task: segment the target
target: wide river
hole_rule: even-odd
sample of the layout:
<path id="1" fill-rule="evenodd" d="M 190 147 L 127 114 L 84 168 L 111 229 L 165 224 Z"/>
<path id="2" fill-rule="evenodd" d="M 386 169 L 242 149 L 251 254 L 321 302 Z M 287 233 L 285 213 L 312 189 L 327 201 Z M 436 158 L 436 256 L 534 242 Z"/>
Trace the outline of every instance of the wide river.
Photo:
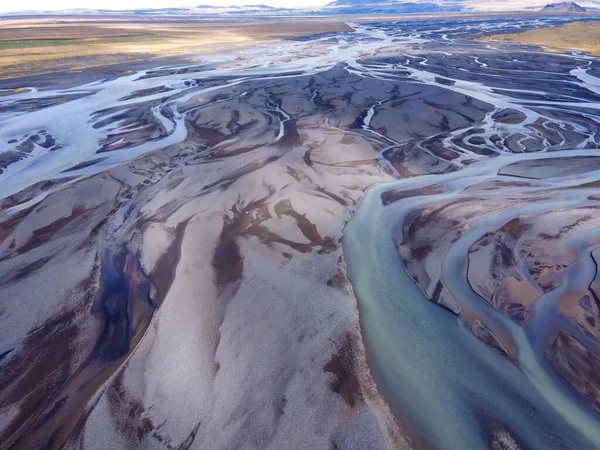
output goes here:
<path id="1" fill-rule="evenodd" d="M 378 185 L 368 190 L 359 208 L 345 228 L 344 247 L 350 278 L 359 301 L 363 334 L 373 365 L 373 372 L 383 392 L 408 425 L 436 449 L 488 448 L 488 430 L 502 424 L 514 433 L 526 448 L 600 448 L 600 422 L 598 414 L 588 410 L 577 400 L 569 395 L 554 376 L 542 367 L 543 349 L 536 354 L 521 329 L 515 325 L 511 329 L 519 350 L 519 360 L 522 370 L 479 340 L 464 323 L 449 311 L 428 300 L 405 271 L 398 254 L 395 236 L 405 217 L 424 202 L 432 200 L 417 197 L 383 206 L 381 194 L 392 189 L 404 188 L 411 189 L 431 182 L 464 185 L 470 182 L 491 179 L 503 165 L 524 159 L 549 158 L 546 154 L 503 156 L 474 165 L 458 173 L 420 177 Z M 500 316 L 481 299 L 473 299 L 471 305 L 484 315 Z M 597 151 L 558 152 L 552 156 L 600 155 Z M 468 301 L 473 294 L 464 291 L 461 301 Z"/>
<path id="2" fill-rule="evenodd" d="M 358 299 L 363 333 L 372 365 L 372 370 L 381 390 L 404 423 L 432 448 L 445 449 L 489 448 L 494 430 L 507 429 L 522 448 L 548 449 L 553 448 L 600 448 L 600 415 L 570 389 L 549 366 L 544 355 L 544 345 L 547 341 L 552 313 L 561 289 L 546 295 L 535 308 L 528 331 L 489 306 L 465 282 L 463 260 L 477 237 L 517 216 L 593 204 L 589 199 L 594 193 L 592 189 L 557 197 L 516 210 L 504 210 L 479 221 L 472 232 L 457 241 L 444 257 L 442 270 L 446 286 L 462 305 L 507 329 L 516 347 L 518 359 L 512 362 L 478 339 L 463 321 L 446 309 L 430 301 L 405 270 L 399 254 L 396 240 L 407 216 L 434 201 L 456 198 L 470 185 L 497 179 L 499 168 L 518 161 L 546 158 L 600 155 L 596 150 L 574 150 L 545 153 L 505 154 L 491 159 L 481 160 L 455 173 L 420 176 L 377 185 L 367 191 L 360 206 L 345 228 L 343 244 L 350 278 Z M 571 70 L 572 78 L 543 83 L 541 79 L 534 89 L 498 89 L 498 74 L 486 74 L 492 64 L 498 65 L 498 61 L 483 63 L 474 55 L 478 68 L 459 69 L 471 76 L 436 66 L 433 72 L 450 78 L 450 89 L 460 91 L 500 108 L 508 107 L 520 110 L 530 125 L 539 120 L 539 110 L 531 106 L 567 104 L 594 108 L 585 116 L 597 122 L 597 102 L 574 97 L 557 100 L 556 93 L 543 90 L 578 84 L 588 92 L 597 93 L 600 80 L 583 68 Z M 409 197 L 385 206 L 380 197 L 384 192 L 402 190 L 413 191 L 436 184 L 451 188 L 445 194 Z M 587 252 L 587 260 L 570 273 L 569 283 L 590 283 L 596 269 Z M 539 77 L 541 72 L 527 74 L 516 66 L 509 75 L 502 73 L 506 81 Z M 445 33 L 437 42 L 448 41 L 448 56 L 456 51 L 458 44 Z M 535 53 L 523 52 L 513 62 L 520 63 L 539 58 Z M 593 171 L 578 179 L 576 183 L 598 180 L 600 173 Z M 435 84 L 439 79 L 420 72 L 418 79 Z M 564 187 L 574 182 L 553 179 L 554 187 Z M 435 63 L 426 60 L 420 63 L 424 71 L 431 70 Z M 488 137 L 495 132 L 483 125 L 478 132 Z M 599 234 L 593 230 L 579 240 Z M 589 65 L 598 63 L 594 58 L 588 58 Z"/>

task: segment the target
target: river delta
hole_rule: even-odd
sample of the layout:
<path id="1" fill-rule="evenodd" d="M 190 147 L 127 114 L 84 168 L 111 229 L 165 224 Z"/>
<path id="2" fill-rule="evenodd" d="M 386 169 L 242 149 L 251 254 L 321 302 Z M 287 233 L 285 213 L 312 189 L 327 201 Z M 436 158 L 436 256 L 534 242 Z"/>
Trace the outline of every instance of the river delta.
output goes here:
<path id="1" fill-rule="evenodd" d="M 477 38 L 566 23 L 565 18 L 512 17 L 348 24 L 350 30 L 255 45 L 232 54 L 209 54 L 200 62 L 148 68 L 72 86 L 62 80 L 24 86 L 3 82 L 0 113 L 0 448 L 158 449 L 285 448 L 495 448 L 600 448 L 600 74 L 600 59 L 580 53 L 558 54 L 536 47 Z"/>

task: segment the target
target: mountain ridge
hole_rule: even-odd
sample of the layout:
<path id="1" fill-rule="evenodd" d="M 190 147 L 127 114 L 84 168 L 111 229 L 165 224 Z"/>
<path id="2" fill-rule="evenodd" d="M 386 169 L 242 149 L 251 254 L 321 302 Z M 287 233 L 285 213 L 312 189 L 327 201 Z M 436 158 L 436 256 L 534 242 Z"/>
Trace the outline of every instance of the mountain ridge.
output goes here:
<path id="1" fill-rule="evenodd" d="M 236 16 L 247 15 L 293 15 L 386 14 L 419 14 L 467 12 L 490 13 L 515 11 L 537 11 L 545 13 L 572 13 L 597 11 L 600 6 L 600 0 L 585 0 L 582 5 L 572 2 L 565 2 L 545 5 L 543 0 L 506 0 L 502 2 L 490 2 L 483 0 L 386 0 L 382 1 L 370 0 L 335 0 L 319 8 L 294 8 L 274 7 L 262 4 L 223 6 L 202 5 L 186 7 L 129 9 L 119 10 L 78 8 L 56 11 L 45 10 L 25 11 L 6 13 L 0 13 L 1 16 L 38 15 L 130 15 L 153 16 L 165 15 L 174 16 L 201 16 L 224 15 Z"/>
<path id="2" fill-rule="evenodd" d="M 572 13 L 587 12 L 587 9 L 574 2 L 562 2 L 556 3 L 545 5 L 541 10 L 541 12 L 564 13 Z"/>

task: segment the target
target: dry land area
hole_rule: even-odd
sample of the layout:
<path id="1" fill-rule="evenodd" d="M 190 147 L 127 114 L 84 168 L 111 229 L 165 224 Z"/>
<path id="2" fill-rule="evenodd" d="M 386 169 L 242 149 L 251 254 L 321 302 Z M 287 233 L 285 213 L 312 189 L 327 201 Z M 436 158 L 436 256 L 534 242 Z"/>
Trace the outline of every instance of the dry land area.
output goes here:
<path id="1" fill-rule="evenodd" d="M 520 33 L 512 34 L 496 35 L 486 38 L 495 41 L 507 42 L 521 44 L 528 44 L 539 45 L 545 47 L 547 51 L 555 52 L 574 51 L 572 50 L 581 51 L 593 55 L 600 55 L 600 24 L 595 21 L 581 21 L 555 27 L 534 29 Z"/>
<path id="2" fill-rule="evenodd" d="M 201 18 L 156 18 L 106 17 L 89 18 L 77 17 L 51 18 L 30 18 L 7 20 L 0 20 L 0 79 L 6 79 L 58 72 L 88 69 L 113 65 L 144 63 L 150 59 L 185 57 L 189 59 L 200 53 L 238 50 L 258 42 L 330 32 L 348 30 L 342 19 L 330 18 L 261 18 L 235 19 Z"/>

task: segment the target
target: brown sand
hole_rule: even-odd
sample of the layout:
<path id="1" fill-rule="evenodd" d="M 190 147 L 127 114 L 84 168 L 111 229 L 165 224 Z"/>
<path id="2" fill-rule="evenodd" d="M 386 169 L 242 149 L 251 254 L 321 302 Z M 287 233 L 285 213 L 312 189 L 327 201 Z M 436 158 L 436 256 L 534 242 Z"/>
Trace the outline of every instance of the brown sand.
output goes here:
<path id="1" fill-rule="evenodd" d="M 574 22 L 559 27 L 535 29 L 516 34 L 500 35 L 496 35 L 486 38 L 495 41 L 501 41 L 522 44 L 531 44 L 543 46 L 549 51 L 556 52 L 575 51 L 580 51 L 594 55 L 600 55 L 600 28 L 596 22 L 589 22 Z"/>
<path id="2" fill-rule="evenodd" d="M 189 57 L 200 52 L 216 52 L 223 50 L 233 51 L 258 42 L 322 33 L 349 30 L 340 18 L 246 18 L 230 20 L 195 18 L 143 18 L 103 17 L 99 18 L 67 17 L 59 21 L 49 18 L 36 18 L 0 21 L 0 79 L 4 79 L 70 70 L 78 70 L 118 63 L 123 65 L 167 57 Z"/>

